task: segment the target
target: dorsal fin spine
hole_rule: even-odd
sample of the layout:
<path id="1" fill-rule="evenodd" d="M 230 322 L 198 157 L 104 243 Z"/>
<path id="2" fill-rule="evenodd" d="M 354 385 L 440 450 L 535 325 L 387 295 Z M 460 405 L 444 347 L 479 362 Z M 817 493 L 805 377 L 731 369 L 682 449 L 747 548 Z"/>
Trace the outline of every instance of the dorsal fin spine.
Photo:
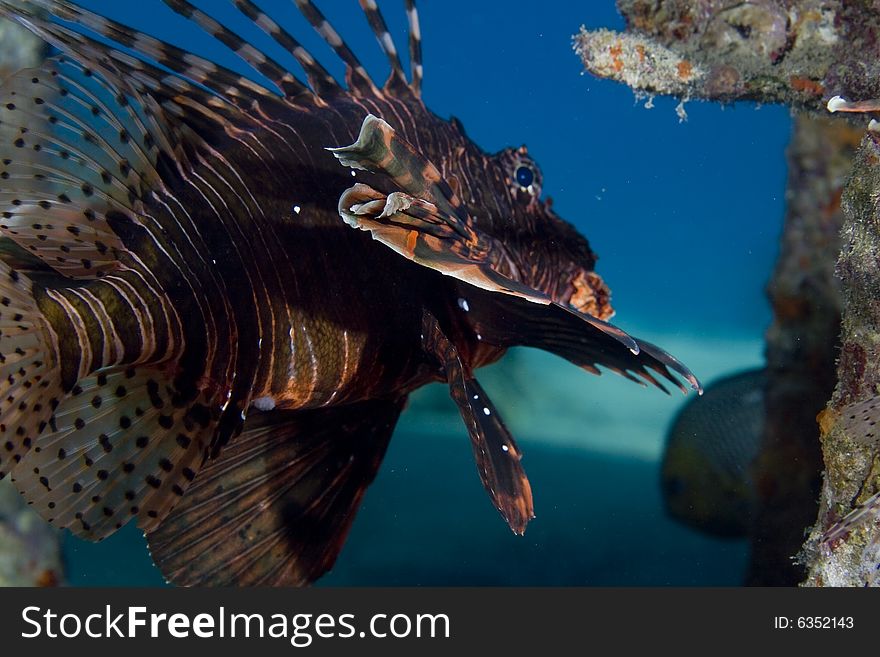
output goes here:
<path id="1" fill-rule="evenodd" d="M 233 4 L 258 27 L 271 37 L 291 54 L 305 71 L 309 83 L 318 95 L 337 93 L 341 90 L 337 82 L 323 66 L 288 32 L 282 28 L 279 24 L 264 13 L 249 0 L 233 0 Z"/>
<path id="2" fill-rule="evenodd" d="M 302 14 L 347 66 L 347 82 L 352 90 L 361 94 L 381 97 L 382 93 L 374 83 L 361 63 L 323 14 L 314 4 L 311 0 L 295 0 L 297 6 Z"/>
<path id="3" fill-rule="evenodd" d="M 181 80 L 190 78 L 244 110 L 249 110 L 250 101 L 244 102 L 244 96 L 277 97 L 274 92 L 226 68 L 163 41 L 139 32 L 67 0 L 0 0 L 0 14 L 16 20 L 55 46 L 87 57 L 98 66 L 102 58 L 115 60 L 124 70 L 123 76 L 139 71 L 138 86 L 153 93 L 161 93 L 172 88 L 191 97 L 200 97 L 199 89 Z M 273 82 L 287 100 L 309 95 L 312 103 L 323 105 L 322 95 L 331 96 L 341 92 L 341 87 L 302 45 L 251 0 L 231 0 L 240 11 L 290 53 L 303 68 L 312 90 L 284 66 L 187 0 L 162 0 L 173 10 L 194 23 L 226 46 L 247 64 Z M 413 0 L 406 0 L 409 29 L 411 82 L 407 83 L 397 49 L 375 0 L 360 0 L 364 12 L 391 66 L 392 72 L 386 84 L 387 89 L 409 89 L 418 98 L 422 79 L 421 49 L 418 17 Z M 383 93 L 374 83 L 361 63 L 339 34 L 311 0 L 294 0 L 299 11 L 347 66 L 346 78 L 351 92 L 356 95 L 382 97 Z M 144 53 L 172 70 L 175 75 L 168 76 L 146 62 L 52 21 L 48 16 L 53 15 L 92 30 L 118 43 Z M 202 94 L 199 102 L 206 107 L 213 102 Z"/>
<path id="4" fill-rule="evenodd" d="M 398 52 L 383 16 L 375 0 L 359 0 L 361 6 L 381 48 L 385 54 L 391 67 L 391 74 L 385 87 L 397 86 L 397 84 L 408 85 L 400 60 Z"/>
<path id="5" fill-rule="evenodd" d="M 409 43 L 411 75 L 411 86 L 415 95 L 420 98 L 423 75 L 420 26 L 418 12 L 415 4 L 415 0 L 405 0 L 407 14 L 409 26 Z"/>
<path id="6" fill-rule="evenodd" d="M 281 65 L 265 53 L 256 48 L 234 32 L 194 6 L 186 0 L 163 0 L 172 10 L 192 21 L 206 32 L 225 45 L 233 52 L 254 69 L 264 75 L 279 87 L 287 97 L 291 97 L 308 92 L 308 88 Z"/>

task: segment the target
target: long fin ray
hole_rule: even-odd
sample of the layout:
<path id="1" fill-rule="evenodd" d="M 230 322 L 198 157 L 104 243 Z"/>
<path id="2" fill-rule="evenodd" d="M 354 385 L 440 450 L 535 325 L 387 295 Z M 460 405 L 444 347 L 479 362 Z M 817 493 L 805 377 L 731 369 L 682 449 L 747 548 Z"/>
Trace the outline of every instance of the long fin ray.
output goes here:
<path id="1" fill-rule="evenodd" d="M 186 0 L 163 0 L 164 3 L 177 13 L 193 22 L 203 30 L 222 43 L 250 66 L 270 80 L 280 88 L 286 97 L 291 98 L 304 93 L 309 93 L 307 87 L 293 76 L 288 70 L 265 53 L 261 51 L 233 31 L 193 5 Z"/>
<path id="2" fill-rule="evenodd" d="M 488 396 L 474 377 L 468 364 L 462 360 L 456 348 L 444 334 L 435 317 L 425 310 L 422 325 L 425 350 L 442 368 L 447 380 L 451 397 L 456 403 L 469 434 L 476 464 L 481 481 L 492 502 L 514 533 L 522 535 L 528 523 L 535 515 L 530 483 L 521 464 L 522 454 L 512 436 Z"/>
<path id="3" fill-rule="evenodd" d="M 409 44 L 411 76 L 411 87 L 416 97 L 421 97 L 421 88 L 423 77 L 423 71 L 421 41 L 421 32 L 418 12 L 414 0 L 405 0 L 407 15 L 409 26 Z"/>
<path id="4" fill-rule="evenodd" d="M 55 4 L 63 6 L 64 12 L 61 17 L 76 22 L 113 41 L 130 48 L 139 54 L 147 56 L 181 76 L 205 86 L 220 96 L 231 96 L 242 101 L 248 95 L 264 98 L 275 98 L 275 93 L 254 81 L 237 74 L 232 70 L 159 39 L 97 14 L 83 9 L 65 0 L 53 0 Z M 309 91 L 288 73 L 281 74 L 274 70 L 275 77 L 266 76 L 290 97 Z"/>
<path id="5" fill-rule="evenodd" d="M 0 146 L 0 209 L 3 213 L 0 232 L 62 274 L 79 278 L 95 278 L 119 266 L 117 255 L 124 247 L 105 219 L 108 212 L 120 212 L 130 217 L 135 214 L 135 205 L 143 193 L 160 182 L 155 170 L 156 142 L 132 108 L 130 100 L 116 95 L 95 74 L 76 82 L 68 72 L 78 67 L 60 60 L 49 60 L 39 69 L 20 71 L 0 87 L 0 132 L 4 142 Z"/>
<path id="6" fill-rule="evenodd" d="M 391 68 L 391 73 L 385 87 L 392 89 L 409 88 L 401 63 L 396 46 L 383 16 L 375 0 L 359 0 L 361 6 L 364 11 L 370 26 L 379 43 L 380 47 L 385 54 Z"/>
<path id="7" fill-rule="evenodd" d="M 292 55 L 304 70 L 309 84 L 319 97 L 341 93 L 342 89 L 330 73 L 286 30 L 249 0 L 232 0 L 233 4 L 246 16 Z"/>
<path id="8" fill-rule="evenodd" d="M 311 0 L 294 0 L 301 13 L 347 66 L 347 81 L 349 88 L 357 94 L 369 96 L 381 96 L 381 93 L 359 60 L 335 29 Z"/>
<path id="9" fill-rule="evenodd" d="M 596 330 L 592 323 L 583 321 L 581 316 L 556 305 L 536 306 L 513 297 L 470 293 L 462 289 L 461 294 L 468 302 L 467 321 L 482 341 L 503 347 L 522 346 L 534 347 L 553 353 L 594 374 L 599 374 L 598 365 L 641 384 L 651 384 L 666 392 L 665 388 L 650 372 L 655 372 L 684 392 L 688 391 L 678 377 L 688 383 L 691 389 L 701 393 L 701 385 L 691 371 L 676 359 L 651 343 L 636 339 L 639 350 L 635 353 L 605 332 Z"/>
<path id="10" fill-rule="evenodd" d="M 827 543 L 835 541 L 841 538 L 858 527 L 870 521 L 880 518 L 880 492 L 873 495 L 864 502 L 856 507 L 845 516 L 830 527 L 826 531 L 822 536 L 822 542 Z"/>
<path id="11" fill-rule="evenodd" d="M 240 109 L 250 109 L 255 97 L 277 98 L 274 93 L 218 65 L 213 73 L 204 72 L 199 82 L 188 80 L 173 70 L 164 70 L 139 57 L 131 55 L 113 46 L 54 22 L 35 12 L 23 9 L 7 0 L 0 0 L 0 13 L 18 22 L 73 59 L 86 63 L 120 89 L 135 94 L 148 94 L 167 107 L 169 103 L 179 117 L 181 105 L 208 116 L 218 112 L 232 118 L 240 118 Z M 185 69 L 193 72 L 197 68 L 188 64 Z M 174 59 L 169 56 L 168 63 L 174 63 Z"/>
<path id="12" fill-rule="evenodd" d="M 84 27 L 167 67 L 177 76 L 200 84 L 246 110 L 248 105 L 242 98 L 277 97 L 274 91 L 227 68 L 105 17 L 67 0 L 1 0 L 0 13 L 17 20 L 57 47 L 76 50 L 87 42 L 93 50 L 103 50 L 120 64 L 130 55 L 52 21 L 49 14 Z M 262 50 L 207 13 L 186 0 L 163 0 L 171 9 L 194 23 L 226 46 L 247 65 L 273 83 L 288 100 L 315 93 L 315 101 L 341 92 L 341 87 L 318 61 L 288 32 L 250 0 L 230 0 L 240 11 L 290 53 L 304 70 L 311 89 L 293 73 Z M 362 0 L 362 8 L 392 68 L 389 84 L 395 91 L 409 90 L 415 98 L 419 98 L 422 76 L 421 52 L 418 16 L 412 0 L 406 4 L 410 32 L 409 39 L 412 81 L 408 84 L 398 54 L 381 13 L 373 0 Z M 382 92 L 374 83 L 355 54 L 311 0 L 295 0 L 300 12 L 347 66 L 349 91 L 360 96 L 381 96 Z M 167 85 L 171 82 L 155 71 L 150 71 L 152 80 Z M 128 66 L 142 74 L 150 70 L 147 64 L 135 65 L 128 61 Z"/>

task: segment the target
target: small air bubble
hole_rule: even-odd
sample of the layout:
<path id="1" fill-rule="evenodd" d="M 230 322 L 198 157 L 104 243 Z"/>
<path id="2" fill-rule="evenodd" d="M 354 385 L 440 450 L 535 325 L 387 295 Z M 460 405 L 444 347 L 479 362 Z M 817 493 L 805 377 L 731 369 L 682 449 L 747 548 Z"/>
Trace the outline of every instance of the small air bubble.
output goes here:
<path id="1" fill-rule="evenodd" d="M 489 408 L 485 407 L 484 406 L 483 411 L 486 416 L 490 416 L 491 414 L 491 412 Z"/>

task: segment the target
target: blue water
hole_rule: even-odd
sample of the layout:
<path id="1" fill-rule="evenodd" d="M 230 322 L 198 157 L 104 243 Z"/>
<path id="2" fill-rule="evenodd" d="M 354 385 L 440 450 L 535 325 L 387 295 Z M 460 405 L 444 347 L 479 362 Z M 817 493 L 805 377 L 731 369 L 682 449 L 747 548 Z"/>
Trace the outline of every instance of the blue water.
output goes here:
<path id="1" fill-rule="evenodd" d="M 579 226 L 601 258 L 597 270 L 612 288 L 617 323 L 653 341 L 669 336 L 684 347 L 678 357 L 700 361 L 705 379 L 755 363 L 770 315 L 763 291 L 775 258 L 784 208 L 785 148 L 790 132 L 790 114 L 783 108 L 689 102 L 687 122 L 679 123 L 673 99 L 657 98 L 649 111 L 625 86 L 584 75 L 570 42 L 580 25 L 623 29 L 612 0 L 546 3 L 505 0 L 421 2 L 425 73 L 424 100 L 440 116 L 457 115 L 473 140 L 489 151 L 524 143 L 543 168 L 545 193 L 553 197 L 559 214 Z M 553 415 L 541 416 L 541 404 L 518 424 L 539 512 L 524 539 L 512 536 L 485 498 L 474 470 L 463 428 L 439 430 L 415 409 L 406 416 L 334 571 L 322 584 L 737 584 L 746 560 L 744 543 L 712 541 L 665 518 L 657 485 L 657 459 L 667 424 L 680 400 L 660 398 L 658 393 L 584 375 L 583 401 L 567 403 Z M 137 531 L 130 527 L 97 547 L 70 538 L 66 543 L 71 583 L 92 585 L 157 584 L 162 579 L 149 562 Z M 127 3 L 93 0 L 81 4 L 245 72 L 235 58 L 156 0 Z M 386 63 L 355 1 L 333 0 L 318 3 L 378 81 L 386 75 Z M 286 0 L 258 2 L 281 21 L 336 74 L 343 70 L 329 50 Z M 590 436 L 591 426 L 619 426 L 651 394 L 665 405 L 611 450 Z M 224 2 L 195 2 L 263 44 L 284 63 L 290 60 Z M 542 364 L 530 381 L 531 393 L 552 404 L 557 364 Z M 400 1 L 381 4 L 404 52 L 405 19 Z M 553 430 L 566 412 L 585 428 L 580 443 Z M 730 339 L 749 346 L 741 352 L 706 347 Z"/>

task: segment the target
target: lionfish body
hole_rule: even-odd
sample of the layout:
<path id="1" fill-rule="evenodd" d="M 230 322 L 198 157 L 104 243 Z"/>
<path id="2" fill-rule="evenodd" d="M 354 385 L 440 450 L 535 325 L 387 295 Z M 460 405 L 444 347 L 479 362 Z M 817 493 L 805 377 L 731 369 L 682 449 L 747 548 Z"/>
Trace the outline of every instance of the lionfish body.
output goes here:
<path id="1" fill-rule="evenodd" d="M 391 64 L 392 74 L 382 88 L 374 84 L 348 47 L 310 1 L 297 0 L 298 8 L 347 64 L 346 85 L 341 85 L 285 30 L 248 0 L 232 4 L 298 59 L 307 79 L 303 81 L 187 1 L 164 2 L 211 34 L 272 83 L 265 87 L 204 59 L 62 0 L 0 0 L 0 11 L 40 35 L 63 54 L 9 79 L 0 92 L 2 247 L 0 251 L 0 364 L 4 397 L 0 409 L 0 469 L 46 519 L 86 539 L 101 540 L 135 517 L 148 536 L 152 556 L 170 581 L 182 584 L 305 584 L 319 577 L 336 559 L 364 491 L 374 477 L 408 393 L 431 381 L 446 381 L 468 428 L 480 476 L 492 500 L 513 530 L 521 534 L 532 515 L 532 496 L 515 443 L 472 372 L 514 345 L 539 346 L 595 373 L 598 364 L 661 387 L 651 371 L 682 387 L 673 372 L 698 386 L 692 375 L 668 354 L 609 325 L 609 296 L 587 242 L 540 199 L 540 174 L 523 147 L 488 156 L 466 138 L 459 124 L 438 119 L 422 104 L 419 30 L 415 7 L 408 1 L 412 78 L 408 82 L 382 17 L 372 0 L 360 2 Z"/>

